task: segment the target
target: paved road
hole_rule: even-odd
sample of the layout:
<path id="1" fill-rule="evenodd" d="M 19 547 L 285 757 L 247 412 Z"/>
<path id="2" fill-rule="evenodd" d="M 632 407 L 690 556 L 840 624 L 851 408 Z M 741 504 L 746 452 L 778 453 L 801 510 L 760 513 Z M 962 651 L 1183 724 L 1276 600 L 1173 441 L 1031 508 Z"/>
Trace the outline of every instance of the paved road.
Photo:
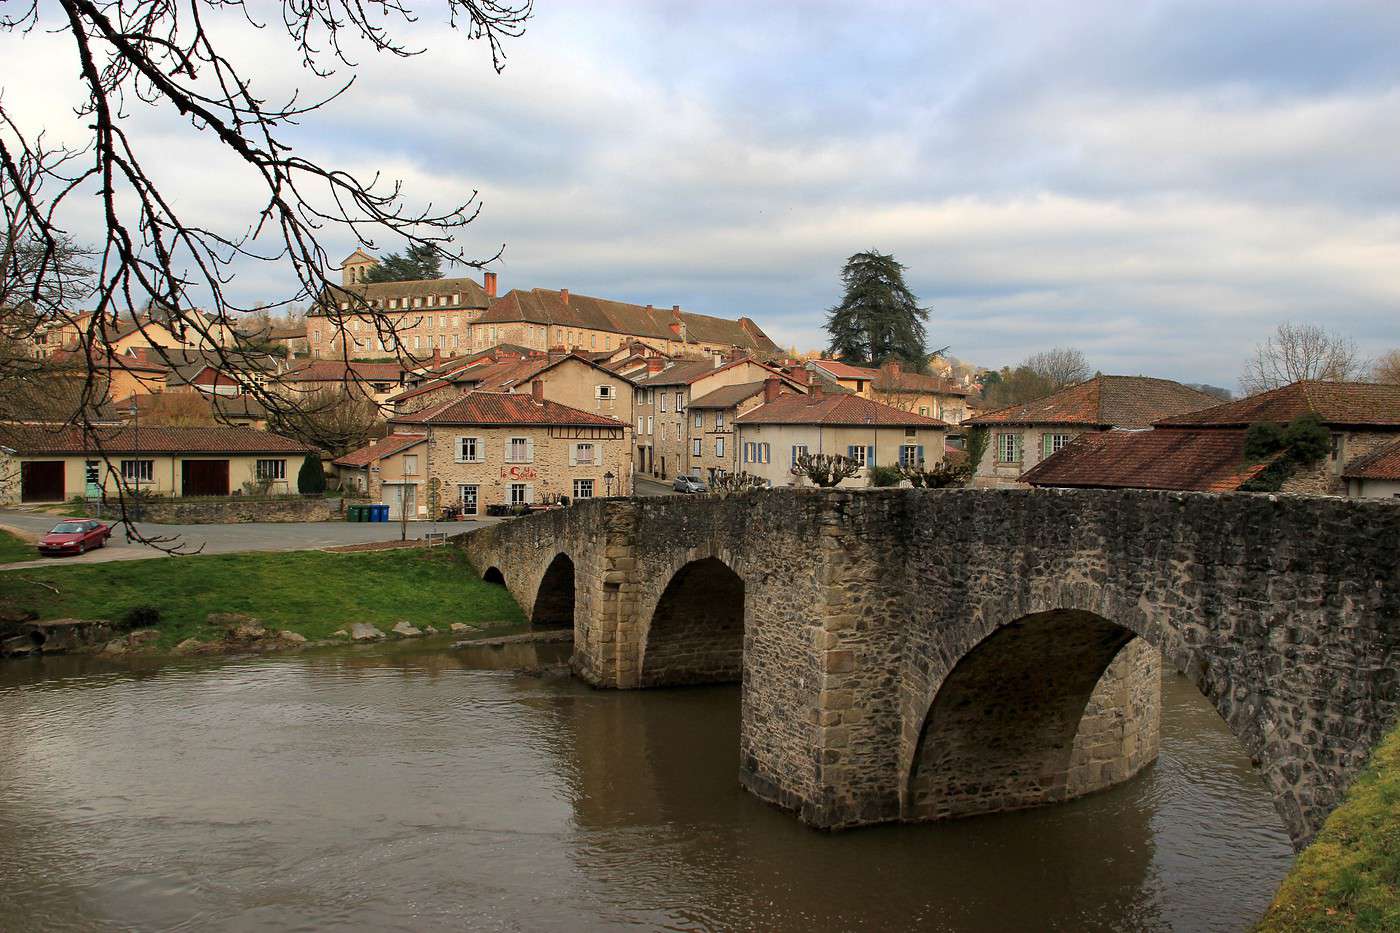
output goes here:
<path id="1" fill-rule="evenodd" d="M 646 497 L 668 495 L 675 495 L 671 480 L 663 481 L 644 474 L 633 473 L 633 488 L 635 496 Z"/>
<path id="2" fill-rule="evenodd" d="M 220 525 L 164 525 L 137 523 L 137 529 L 146 536 L 178 537 L 186 546 L 185 550 L 209 554 L 255 551 L 300 550 L 340 545 L 399 540 L 401 527 L 396 523 L 321 522 L 317 523 L 255 523 Z M 45 558 L 0 566 L 0 570 L 39 566 L 139 559 L 164 556 L 162 551 L 137 542 L 128 542 L 122 529 L 118 526 L 107 546 L 80 556 Z M 32 539 L 46 532 L 63 518 L 47 513 L 0 509 L 0 525 Z M 437 530 L 455 534 L 477 527 L 479 522 L 437 523 Z M 410 539 L 417 538 L 433 527 L 427 522 L 409 522 L 407 534 Z"/>

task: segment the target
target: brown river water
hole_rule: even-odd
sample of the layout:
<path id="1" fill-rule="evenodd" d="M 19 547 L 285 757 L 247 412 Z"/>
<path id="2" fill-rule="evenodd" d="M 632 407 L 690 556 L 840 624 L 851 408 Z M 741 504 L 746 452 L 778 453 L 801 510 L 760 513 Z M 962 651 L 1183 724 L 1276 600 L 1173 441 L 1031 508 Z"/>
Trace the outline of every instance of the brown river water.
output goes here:
<path id="1" fill-rule="evenodd" d="M 1183 678 L 1166 677 L 1162 753 L 1156 765 L 1127 785 L 1067 805 L 948 823 L 821 834 L 745 794 L 737 784 L 738 687 L 602 693 L 560 676 L 527 676 L 502 669 L 538 661 L 530 646 L 466 652 L 418 644 L 328 650 L 259 659 L 136 665 L 73 657 L 0 663 L 0 930 L 588 930 L 613 928 L 776 931 L 897 930 L 971 931 L 1242 930 L 1263 911 L 1293 855 L 1260 779 L 1212 709 Z"/>

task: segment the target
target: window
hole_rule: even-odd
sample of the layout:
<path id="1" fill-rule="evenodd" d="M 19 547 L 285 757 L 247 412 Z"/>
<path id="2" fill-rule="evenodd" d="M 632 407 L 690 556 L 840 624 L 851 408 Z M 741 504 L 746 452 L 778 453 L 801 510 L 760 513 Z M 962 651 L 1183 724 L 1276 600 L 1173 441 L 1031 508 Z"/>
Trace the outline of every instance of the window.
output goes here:
<path id="1" fill-rule="evenodd" d="M 1021 435 L 1012 433 L 997 434 L 998 463 L 1018 463 L 1021 458 Z"/>
<path id="2" fill-rule="evenodd" d="M 1332 460 L 1337 460 L 1342 456 L 1343 440 L 1342 434 L 1335 433 L 1330 435 L 1331 443 L 1331 450 L 1330 455 Z"/>
<path id="3" fill-rule="evenodd" d="M 684 396 L 683 392 L 677 392 L 675 395 L 675 409 L 677 413 L 682 413 L 685 411 Z"/>
<path id="4" fill-rule="evenodd" d="M 531 461 L 531 444 L 529 438 L 523 437 L 510 437 L 507 443 L 507 463 L 525 463 Z"/>
<path id="5" fill-rule="evenodd" d="M 662 391 L 659 396 L 659 412 L 664 413 L 668 412 L 667 401 L 668 395 Z"/>
<path id="6" fill-rule="evenodd" d="M 514 505 L 528 504 L 528 489 L 527 484 L 519 483 L 512 483 L 509 490 L 510 496 L 510 505 Z"/>
<path id="7" fill-rule="evenodd" d="M 653 416 L 647 416 L 647 435 L 654 435 L 654 421 Z"/>
<path id="8" fill-rule="evenodd" d="M 258 480 L 265 481 L 286 480 L 286 459 L 258 459 L 255 466 L 255 475 Z"/>
<path id="9" fill-rule="evenodd" d="M 805 456 L 808 452 L 808 447 L 805 445 L 793 445 L 791 454 L 792 458 L 791 465 L 796 465 L 800 457 Z"/>
<path id="10" fill-rule="evenodd" d="M 865 467 L 868 461 L 867 452 L 867 447 L 860 445 L 849 445 L 847 457 L 853 460 L 861 467 Z"/>
<path id="11" fill-rule="evenodd" d="M 905 444 L 900 446 L 899 457 L 899 461 L 900 465 L 910 466 L 920 464 L 924 461 L 924 453 L 922 445 Z"/>
<path id="12" fill-rule="evenodd" d="M 698 411 L 694 413 L 693 420 L 693 427 L 700 430 L 703 426 L 703 414 Z"/>
<path id="13" fill-rule="evenodd" d="M 474 484 L 459 484 L 458 488 L 459 494 L 459 500 L 464 514 L 469 515 L 476 515 L 478 512 L 478 486 Z"/>
<path id="14" fill-rule="evenodd" d="M 591 465 L 595 463 L 595 446 L 591 443 L 578 443 L 574 445 L 574 454 L 573 461 L 575 465 L 582 464 Z"/>
<path id="15" fill-rule="evenodd" d="M 418 471 L 418 456 L 415 454 L 405 454 L 402 458 L 402 475 L 407 476 L 417 475 Z"/>
<path id="16" fill-rule="evenodd" d="M 480 439 L 476 437 L 457 437 L 456 462 L 478 462 L 482 461 Z"/>
<path id="17" fill-rule="evenodd" d="M 912 438 L 916 437 L 917 433 L 917 429 L 912 427 L 907 427 L 904 432 L 904 436 L 907 438 Z"/>
<path id="18" fill-rule="evenodd" d="M 124 481 L 131 482 L 153 482 L 153 460 L 146 459 L 144 460 L 121 460 L 121 476 Z"/>
<path id="19" fill-rule="evenodd" d="M 715 441 L 714 449 L 716 457 L 723 457 L 725 454 L 725 439 L 722 437 L 717 437 Z"/>
<path id="20" fill-rule="evenodd" d="M 927 406 L 920 406 L 918 413 L 922 416 L 928 416 L 929 410 Z"/>
<path id="21" fill-rule="evenodd" d="M 702 456 L 702 439 L 698 438 L 692 439 L 692 456 L 697 457 Z"/>
<path id="22" fill-rule="evenodd" d="M 743 459 L 745 463 L 769 463 L 771 459 L 770 452 L 772 446 L 768 443 L 751 442 L 744 444 L 743 453 Z"/>
<path id="23" fill-rule="evenodd" d="M 637 424 L 636 433 L 640 435 L 644 433 L 644 417 L 639 415 L 637 419 Z"/>
<path id="24" fill-rule="evenodd" d="M 715 426 L 716 430 L 722 430 L 725 425 L 725 416 L 723 411 L 717 411 L 715 415 Z"/>
<path id="25" fill-rule="evenodd" d="M 575 479 L 573 482 L 573 495 L 575 499 L 583 499 L 592 498 L 594 494 L 594 479 Z"/>
<path id="26" fill-rule="evenodd" d="M 1050 456 L 1057 452 L 1070 443 L 1073 438 L 1072 435 L 1064 434 L 1044 434 L 1042 437 L 1042 458 Z"/>
<path id="27" fill-rule="evenodd" d="M 596 397 L 599 399 L 614 399 L 616 396 L 615 387 L 611 385 L 603 384 L 596 387 Z"/>

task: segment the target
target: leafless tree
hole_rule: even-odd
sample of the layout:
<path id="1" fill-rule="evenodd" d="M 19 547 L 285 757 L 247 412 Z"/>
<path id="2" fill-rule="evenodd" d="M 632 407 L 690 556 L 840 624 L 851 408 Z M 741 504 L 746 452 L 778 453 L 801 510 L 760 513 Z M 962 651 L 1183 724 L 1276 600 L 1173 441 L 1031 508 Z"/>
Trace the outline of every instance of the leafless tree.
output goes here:
<path id="1" fill-rule="evenodd" d="M 475 193 L 463 204 L 411 207 L 399 183 L 367 178 L 297 155 L 285 132 L 349 90 L 354 79 L 341 77 L 359 49 L 402 58 L 420 53 L 396 38 L 397 27 L 418 19 L 411 0 L 286 0 L 274 5 L 282 22 L 266 25 L 244 0 L 55 0 L 51 3 L 17 1 L 0 8 L 0 30 L 22 34 L 44 31 L 67 34 L 84 95 L 75 108 L 91 136 L 77 145 L 51 146 L 42 127 L 25 125 L 0 97 L 0 200 L 4 206 L 7 272 L 23 248 L 33 270 L 0 308 L 33 305 L 39 326 L 64 323 L 76 326 L 80 359 L 110 359 L 114 326 L 146 306 L 160 307 L 176 335 L 216 349 L 222 370 L 242 371 L 249 349 L 242 340 L 222 341 L 221 334 L 254 309 L 236 304 L 227 291 L 235 264 L 252 260 L 278 264 L 292 272 L 296 284 L 269 306 L 322 303 L 349 360 L 348 324 L 365 320 L 388 346 L 402 347 L 392 318 L 352 292 L 327 305 L 322 298 L 338 291 L 321 238 L 328 229 L 349 231 L 371 250 L 377 238 L 429 249 L 446 262 L 478 267 L 493 257 L 470 259 L 454 238 L 481 210 Z M 127 116 L 139 106 L 178 116 L 237 160 L 258 188 L 241 229 L 215 230 L 188 220 L 175 195 L 158 184 L 152 170 L 168 152 L 130 133 Z M 214 23 L 233 15 L 260 29 L 279 32 L 323 92 L 309 97 L 300 90 L 277 102 L 260 95 L 256 61 L 279 54 L 270 44 L 257 49 L 258 59 L 234 60 Z M 446 0 L 446 20 L 470 39 L 484 40 L 497 71 L 504 67 L 504 43 L 522 33 L 534 0 Z M 80 320 L 67 297 L 62 251 L 71 240 L 63 225 L 72 208 L 95 199 L 103 216 L 105 236 L 93 249 L 89 304 L 96 313 Z M 302 402 L 251 379 L 239 388 L 294 425 Z M 103 400 L 96 365 L 92 365 L 72 421 L 96 440 L 92 417 Z"/>
<path id="2" fill-rule="evenodd" d="M 967 463 L 965 459 L 957 462 L 946 456 L 933 464 L 921 460 L 899 464 L 898 470 L 902 478 L 909 481 L 914 488 L 942 488 L 968 485 L 976 469 Z"/>
<path id="3" fill-rule="evenodd" d="M 1318 325 L 1286 322 L 1279 325 L 1275 333 L 1258 345 L 1252 357 L 1247 362 L 1239 383 L 1245 394 L 1251 395 L 1303 380 L 1349 381 L 1359 378 L 1365 367 L 1353 342 Z"/>
<path id="4" fill-rule="evenodd" d="M 1379 356 L 1371 367 L 1371 380 L 1378 383 L 1394 385 L 1400 385 L 1400 349 L 1393 349 Z"/>
<path id="5" fill-rule="evenodd" d="M 1078 349 L 1069 347 L 1056 347 L 1033 354 L 1026 359 L 1022 365 L 1027 369 L 1044 379 L 1049 384 L 1051 391 L 1073 384 L 1087 380 L 1092 374 L 1083 353 Z"/>
<path id="6" fill-rule="evenodd" d="M 840 455 L 832 455 L 803 453 L 798 456 L 790 470 L 791 475 L 808 478 L 814 485 L 824 488 L 833 488 L 845 479 L 857 475 L 862 467 L 854 459 Z"/>

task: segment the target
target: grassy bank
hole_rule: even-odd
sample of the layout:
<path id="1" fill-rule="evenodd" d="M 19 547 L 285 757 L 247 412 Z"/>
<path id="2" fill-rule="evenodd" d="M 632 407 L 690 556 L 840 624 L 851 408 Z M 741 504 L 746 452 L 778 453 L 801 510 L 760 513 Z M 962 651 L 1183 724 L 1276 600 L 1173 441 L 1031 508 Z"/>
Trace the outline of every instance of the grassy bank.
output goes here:
<path id="1" fill-rule="evenodd" d="M 0 529 L 0 564 L 5 564 L 38 559 L 39 555 L 33 544 L 8 531 Z"/>
<path id="2" fill-rule="evenodd" d="M 1354 782 L 1342 804 L 1334 811 L 1313 843 L 1300 856 L 1257 929 L 1261 933 L 1313 933 L 1317 931 L 1400 931 L 1400 726 L 1395 727 L 1378 748 L 1364 773 Z"/>
<path id="3" fill-rule="evenodd" d="M 522 613 L 504 587 L 482 582 L 458 551 L 447 547 L 426 551 L 417 548 L 346 553 L 312 551 L 195 556 L 48 567 L 0 572 L 0 604 L 37 611 L 41 618 L 122 619 L 130 610 L 151 606 L 159 611 L 160 646 L 169 647 L 187 638 L 211 639 L 220 635 L 204 622 L 210 612 L 244 612 L 275 628 L 293 631 L 317 640 L 353 622 L 368 622 L 386 629 L 399 620 L 445 628 L 453 622 L 507 626 L 524 625 Z"/>

